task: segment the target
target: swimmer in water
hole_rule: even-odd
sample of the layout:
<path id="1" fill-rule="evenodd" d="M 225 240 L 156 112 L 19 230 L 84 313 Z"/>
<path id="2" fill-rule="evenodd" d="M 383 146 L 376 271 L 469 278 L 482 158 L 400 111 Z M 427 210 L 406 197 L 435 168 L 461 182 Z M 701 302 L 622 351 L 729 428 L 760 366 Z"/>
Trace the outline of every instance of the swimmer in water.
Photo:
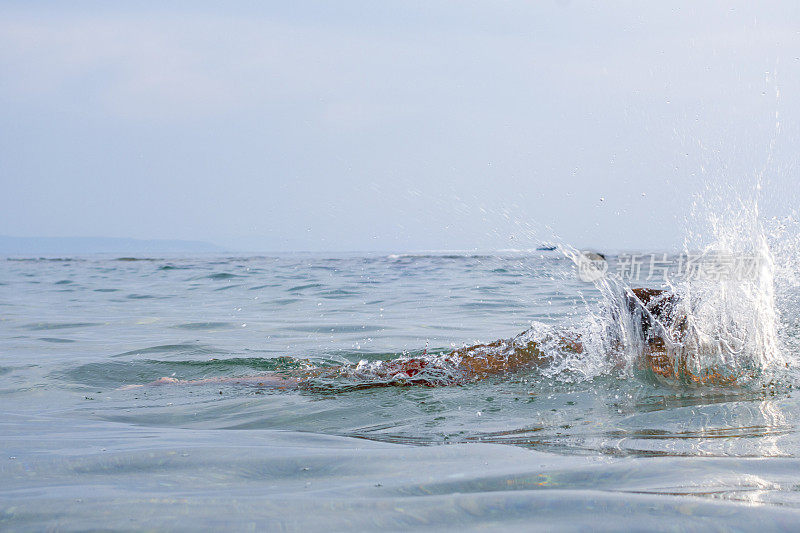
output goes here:
<path id="1" fill-rule="evenodd" d="M 354 377 L 357 383 L 351 388 L 366 388 L 392 386 L 445 386 L 477 381 L 492 376 L 513 373 L 521 370 L 546 366 L 550 361 L 537 342 L 529 339 L 523 334 L 516 337 L 462 348 L 437 356 L 401 357 L 393 360 L 325 368 L 312 368 L 240 377 L 212 378 L 188 381 L 165 377 L 153 382 L 154 385 L 179 383 L 194 384 L 226 383 L 283 389 L 296 388 L 314 388 L 316 378 Z M 642 348 L 638 363 L 639 368 L 664 378 L 675 380 L 683 379 L 693 383 L 727 385 L 736 381 L 736 376 L 727 376 L 711 370 L 700 372 L 690 369 L 684 358 L 676 358 L 674 347 L 681 347 L 687 331 L 687 320 L 678 309 L 678 299 L 675 294 L 659 289 L 636 288 L 626 294 L 627 309 L 641 336 Z M 578 334 L 556 338 L 556 344 L 561 351 L 577 354 L 584 353 L 584 346 Z"/>

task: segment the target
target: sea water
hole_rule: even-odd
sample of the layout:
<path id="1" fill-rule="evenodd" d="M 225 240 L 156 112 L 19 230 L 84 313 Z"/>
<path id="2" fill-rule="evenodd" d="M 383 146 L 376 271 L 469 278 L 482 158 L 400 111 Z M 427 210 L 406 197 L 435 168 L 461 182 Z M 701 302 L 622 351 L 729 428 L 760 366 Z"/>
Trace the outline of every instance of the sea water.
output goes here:
<path id="1" fill-rule="evenodd" d="M 0 524 L 1 530 L 188 529 L 199 527 L 290 530 L 431 529 L 583 528 L 596 530 L 795 529 L 800 522 L 800 410 L 793 373 L 799 300 L 790 278 L 789 255 L 759 238 L 773 230 L 762 228 L 735 253 L 763 252 L 761 270 L 747 280 L 668 280 L 667 285 L 688 298 L 696 342 L 716 347 L 700 364 L 716 366 L 742 358 L 753 377 L 736 385 L 695 385 L 652 377 L 610 355 L 608 330 L 618 292 L 629 285 L 608 276 L 591 284 L 581 280 L 565 250 L 492 253 L 213 255 L 123 258 L 111 256 L 1 258 L 0 263 Z M 352 387 L 345 375 L 337 387 L 282 390 L 231 383 L 145 385 L 162 377 L 188 380 L 255 375 L 307 366 L 349 366 L 407 356 L 434 357 L 459 347 L 521 334 L 578 330 L 587 346 L 583 354 L 551 353 L 551 366 L 441 387 Z M 605 254 L 612 272 L 627 255 Z"/>

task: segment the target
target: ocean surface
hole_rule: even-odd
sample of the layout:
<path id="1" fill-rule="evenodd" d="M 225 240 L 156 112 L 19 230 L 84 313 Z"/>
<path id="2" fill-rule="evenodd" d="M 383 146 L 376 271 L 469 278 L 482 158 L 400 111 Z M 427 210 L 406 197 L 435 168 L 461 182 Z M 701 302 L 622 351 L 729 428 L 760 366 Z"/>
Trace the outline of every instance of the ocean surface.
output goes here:
<path id="1" fill-rule="evenodd" d="M 212 255 L 123 258 L 102 255 L 65 258 L 0 258 L 0 531 L 194 529 L 307 531 L 524 529 L 633 530 L 729 530 L 794 531 L 800 528 L 800 407 L 792 383 L 757 382 L 739 386 L 688 386 L 606 366 L 603 354 L 585 353 L 588 363 L 557 374 L 536 369 L 448 387 L 349 387 L 345 379 L 325 389 L 280 390 L 230 382 L 148 385 L 161 377 L 189 380 L 256 375 L 304 366 L 329 366 L 444 352 L 468 344 L 509 338 L 531 327 L 581 328 L 604 297 L 595 285 L 578 280 L 572 262 L 556 252 L 511 252 L 499 254 L 301 254 L 254 257 Z M 796 319 L 799 309 L 781 302 L 780 316 Z"/>

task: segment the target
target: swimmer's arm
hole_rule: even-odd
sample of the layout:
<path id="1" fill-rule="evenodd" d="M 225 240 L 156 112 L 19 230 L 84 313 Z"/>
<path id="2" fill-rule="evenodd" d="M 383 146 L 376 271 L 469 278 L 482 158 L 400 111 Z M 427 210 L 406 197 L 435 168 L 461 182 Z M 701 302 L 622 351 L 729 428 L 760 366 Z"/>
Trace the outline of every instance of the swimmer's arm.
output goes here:
<path id="1" fill-rule="evenodd" d="M 217 384 L 247 385 L 251 386 L 276 389 L 296 389 L 301 380 L 297 378 L 284 376 L 272 373 L 258 375 L 237 377 L 224 377 L 208 378 L 196 380 L 183 380 L 170 377 L 162 377 L 155 381 L 149 383 L 146 385 L 166 385 L 183 384 L 194 385 Z M 143 387 L 142 383 L 135 385 L 128 385 L 121 388 L 125 390 Z"/>
<path id="2" fill-rule="evenodd" d="M 511 373 L 528 368 L 534 368 L 546 365 L 549 361 L 536 342 L 532 341 L 521 345 L 499 340 L 491 343 L 470 346 L 451 351 L 446 357 L 458 361 L 458 368 L 468 380 L 479 380 L 490 376 Z M 183 380 L 167 377 L 154 381 L 149 385 L 184 384 L 225 384 L 242 385 L 278 389 L 296 389 L 310 378 L 328 374 L 334 376 L 344 367 L 323 368 L 296 370 L 296 376 L 288 376 L 284 374 L 270 373 L 252 376 L 211 378 L 196 380 Z M 421 358 L 390 360 L 386 366 L 387 376 L 402 374 L 412 378 L 427 366 L 428 362 Z M 583 353 L 583 347 L 579 337 L 562 337 L 558 342 L 561 349 L 575 353 Z M 423 379 L 415 383 L 405 381 L 397 382 L 405 384 L 434 385 Z M 386 386 L 386 382 L 376 382 L 375 386 Z M 143 385 L 130 385 L 123 388 L 135 388 Z"/>

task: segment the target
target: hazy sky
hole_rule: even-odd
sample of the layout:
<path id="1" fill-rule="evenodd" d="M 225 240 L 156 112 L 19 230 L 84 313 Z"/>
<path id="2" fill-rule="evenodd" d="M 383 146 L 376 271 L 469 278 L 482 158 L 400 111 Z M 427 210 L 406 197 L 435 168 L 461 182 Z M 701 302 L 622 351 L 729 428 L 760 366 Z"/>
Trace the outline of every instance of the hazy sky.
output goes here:
<path id="1" fill-rule="evenodd" d="M 612 2 L 483 0 L 329 1 L 242 2 L 2 2 L 0 12 L 0 234 L 24 236 L 107 236 L 204 240 L 246 250 L 377 250 L 525 248 L 550 239 L 549 229 L 574 245 L 604 248 L 660 248 L 678 245 L 693 196 L 706 185 L 731 184 L 738 194 L 750 193 L 755 173 L 767 164 L 765 202 L 781 214 L 797 200 L 796 151 L 800 108 L 800 2 L 768 2 Z"/>

